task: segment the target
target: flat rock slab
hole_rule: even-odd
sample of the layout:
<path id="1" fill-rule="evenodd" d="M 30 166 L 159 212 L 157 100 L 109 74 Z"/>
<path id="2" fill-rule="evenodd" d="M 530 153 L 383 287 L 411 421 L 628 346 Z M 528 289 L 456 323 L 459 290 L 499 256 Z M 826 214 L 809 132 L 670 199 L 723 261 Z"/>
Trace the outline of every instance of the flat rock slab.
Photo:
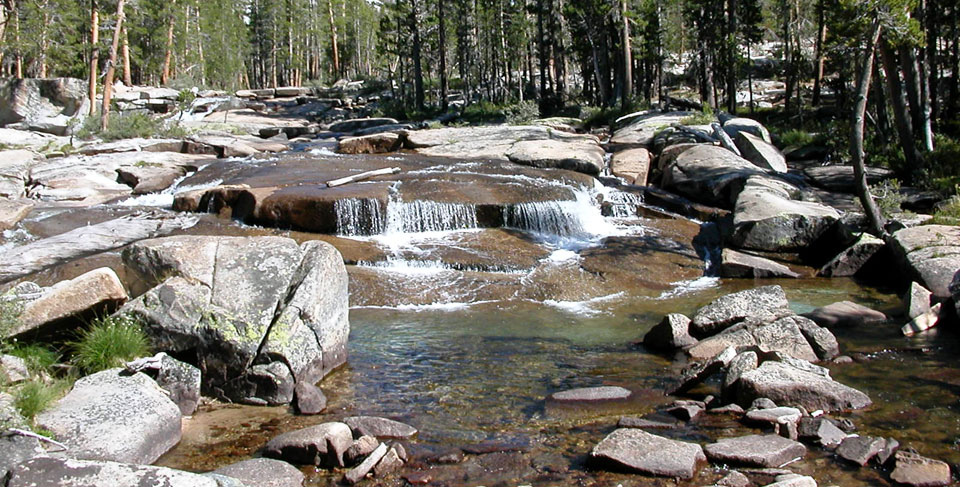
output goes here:
<path id="1" fill-rule="evenodd" d="M 304 475 L 296 468 L 287 462 L 264 458 L 254 458 L 229 465 L 216 470 L 211 473 L 227 476 L 241 481 L 247 486 L 270 487 L 302 487 L 304 480 Z"/>
<path id="2" fill-rule="evenodd" d="M 891 476 L 894 481 L 904 484 L 920 487 L 948 486 L 952 481 L 949 464 L 943 462 L 927 458 L 914 453 L 903 451 L 898 451 L 895 456 L 896 464 Z"/>
<path id="3" fill-rule="evenodd" d="M 740 131 L 734 138 L 735 145 L 740 151 L 743 157 L 759 167 L 781 173 L 786 173 L 788 170 L 785 156 L 772 144 L 755 135 L 745 131 Z"/>
<path id="4" fill-rule="evenodd" d="M 895 233 L 891 242 L 891 248 L 910 278 L 920 283 L 938 299 L 947 299 L 951 297 L 950 285 L 960 267 L 960 227 L 940 225 L 923 225 L 901 230 Z"/>
<path id="5" fill-rule="evenodd" d="M 740 377 L 738 389 L 738 404 L 749 404 L 757 398 L 768 398 L 779 404 L 804 407 L 809 411 L 822 410 L 826 412 L 861 409 L 872 404 L 870 398 L 864 393 L 816 373 L 800 369 L 784 363 L 775 361 L 767 361 L 754 370 L 745 373 Z"/>
<path id="6" fill-rule="evenodd" d="M 591 461 L 616 468 L 639 472 L 651 475 L 689 479 L 695 475 L 697 463 L 707 460 L 700 445 L 668 439 L 637 429 L 622 428 L 614 431 L 592 449 L 590 455 Z"/>
<path id="7" fill-rule="evenodd" d="M 722 277 L 737 278 L 798 278 L 800 275 L 784 265 L 769 259 L 748 254 L 731 249 L 723 249 L 722 253 L 720 273 Z"/>
<path id="8" fill-rule="evenodd" d="M 412 426 L 404 423 L 386 418 L 370 416 L 345 417 L 342 421 L 351 428 L 356 436 L 371 436 L 380 439 L 408 439 L 418 434 L 418 430 Z"/>
<path id="9" fill-rule="evenodd" d="M 34 203 L 28 200 L 18 200 L 0 199 L 0 232 L 12 228 L 27 216 L 34 207 Z"/>
<path id="10" fill-rule="evenodd" d="M 616 130 L 610 141 L 611 148 L 628 148 L 647 147 L 651 146 L 655 135 L 666 127 L 679 123 L 684 119 L 696 115 L 695 112 L 682 111 L 674 112 L 647 111 L 633 114 L 624 117 L 626 125 Z"/>
<path id="11" fill-rule="evenodd" d="M 886 442 L 883 438 L 867 436 L 851 436 L 843 439 L 835 453 L 840 457 L 846 460 L 857 464 L 863 466 L 884 449 Z"/>
<path id="12" fill-rule="evenodd" d="M 604 386 L 600 387 L 579 388 L 555 393 L 549 396 L 548 400 L 561 403 L 572 402 L 592 402 L 603 401 L 624 400 L 629 398 L 632 394 L 630 390 L 617 386 Z"/>
<path id="13" fill-rule="evenodd" d="M 267 457 L 302 465 L 339 466 L 344 466 L 343 455 L 353 445 L 353 435 L 349 426 L 340 422 L 330 422 L 282 434 L 270 440 L 264 447 L 263 454 Z"/>
<path id="14" fill-rule="evenodd" d="M 24 462 L 12 470 L 12 475 L 6 487 L 100 487 L 104 486 L 119 487 L 137 487 L 152 486 L 175 487 L 221 487 L 216 479 L 203 475 L 162 467 L 102 461 L 91 461 L 46 457 L 39 457 Z"/>
<path id="15" fill-rule="evenodd" d="M 36 424 L 54 433 L 55 437 L 69 447 L 67 454 L 77 459 L 115 461 L 125 463 L 150 464 L 179 442 L 181 434 L 181 413 L 179 407 L 167 397 L 152 379 L 141 373 L 125 376 L 120 368 L 106 370 L 78 380 L 69 394 L 60 400 L 49 410 L 37 416 Z"/>
<path id="16" fill-rule="evenodd" d="M 704 450 L 708 458 L 714 462 L 761 467 L 779 467 L 806 455 L 806 448 L 801 443 L 776 435 L 750 435 L 742 437 L 720 439 L 718 442 L 704 446 Z"/>
<path id="17" fill-rule="evenodd" d="M 874 323 L 879 323 L 886 320 L 887 316 L 883 313 L 850 301 L 841 301 L 814 310 L 802 315 L 812 320 L 820 326 L 828 328 L 857 326 Z"/>

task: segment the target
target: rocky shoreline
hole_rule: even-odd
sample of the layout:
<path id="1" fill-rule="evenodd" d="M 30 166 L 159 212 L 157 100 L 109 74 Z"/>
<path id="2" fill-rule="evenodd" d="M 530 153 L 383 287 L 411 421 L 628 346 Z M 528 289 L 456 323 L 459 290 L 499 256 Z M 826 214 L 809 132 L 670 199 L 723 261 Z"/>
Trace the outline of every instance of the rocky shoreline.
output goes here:
<path id="1" fill-rule="evenodd" d="M 897 288 L 908 288 L 906 335 L 955 324 L 960 310 L 960 228 L 898 218 L 887 241 L 871 237 L 843 190 L 852 176 L 840 167 L 811 168 L 798 175 L 761 125 L 749 119 L 723 117 L 706 126 L 682 124 L 693 113 L 648 111 L 623 118 L 608 140 L 555 122 L 523 126 L 424 128 L 386 118 L 335 119 L 371 114 L 359 96 L 294 90 L 201 96 L 191 107 L 198 133 L 177 139 L 149 139 L 75 145 L 49 121 L 65 114 L 25 114 L 19 128 L 60 132 L 57 136 L 0 127 L 0 141 L 16 149 L 0 151 L 0 228 L 6 230 L 0 268 L 5 300 L 19 305 L 18 326 L 4 339 L 52 341 L 78 326 L 78 318 L 106 312 L 140 321 L 157 355 L 80 379 L 36 424 L 60 444 L 32 436 L 7 395 L 0 395 L 0 422 L 10 433 L 0 439 L 0 476 L 8 486 L 96 484 L 162 481 L 172 485 L 303 485 L 303 466 L 330 468 L 337 480 L 352 485 L 371 475 L 380 482 L 454 484 L 442 466 L 494 470 L 499 463 L 524 463 L 525 446 L 506 443 L 466 446 L 459 452 L 418 454 L 415 427 L 379 417 L 345 417 L 276 436 L 263 445 L 262 456 L 201 475 L 150 465 L 180 440 L 183 417 L 193 415 L 202 397 L 254 405 L 291 405 L 298 414 L 330 414 L 318 382 L 346 362 L 350 305 L 390 303 L 379 287 L 387 279 L 359 263 L 390 260 L 371 244 L 295 240 L 276 236 L 185 235 L 207 212 L 271 228 L 369 236 L 387 229 L 389 205 L 410 205 L 422 221 L 417 231 L 447 230 L 428 226 L 435 203 L 478 232 L 479 247 L 503 240 L 511 261 L 454 256 L 481 292 L 531 299 L 589 299 L 617 292 L 627 282 L 661 292 L 679 280 L 703 276 L 708 264 L 698 238 L 722 242 L 714 260 L 720 277 L 745 279 L 866 276 L 884 272 Z M 588 468 L 735 485 L 808 486 L 818 481 L 783 468 L 815 447 L 840 459 L 836 465 L 874 465 L 896 482 L 911 485 L 950 485 L 951 466 L 900 447 L 897 439 L 855 435 L 855 425 L 839 414 L 870 407 L 872 398 L 833 379 L 824 364 L 841 367 L 848 362 L 830 328 L 877 319 L 875 311 L 844 302 L 797 315 L 780 286 L 770 285 L 725 295 L 688 317 L 671 312 L 643 338 L 643 346 L 677 358 L 686 369 L 664 393 L 675 399 L 643 417 L 624 416 L 584 454 Z M 606 236 L 598 247 L 582 249 L 576 261 L 557 268 L 542 250 L 526 248 L 515 232 L 541 229 L 525 218 L 545 204 L 576 203 L 583 196 L 570 188 L 601 188 L 603 182 L 636 199 L 624 203 L 607 196 L 601 211 L 655 215 L 652 235 Z M 31 214 L 88 211 L 141 195 L 161 195 L 179 212 L 133 212 L 91 223 L 70 222 L 26 243 L 12 237 Z M 557 392 L 544 404 L 597 408 L 638 400 L 630 390 L 609 387 Z M 118 94 L 123 109 L 173 112 L 179 93 L 146 88 Z M 109 251 L 120 252 L 111 265 L 59 280 L 43 274 L 67 262 Z M 328 182 L 384 166 L 388 161 L 401 171 L 345 188 L 328 187 Z M 720 415 L 732 425 L 721 437 L 691 441 L 700 419 Z M 9 384 L 25 380 L 30 371 L 6 355 L 0 373 Z M 367 157 L 314 163 L 308 154 L 332 150 Z M 222 175 L 194 190 L 179 184 L 203 179 L 206 166 Z M 228 118 L 247 135 L 223 132 Z M 301 154 L 256 166 L 248 162 Z M 467 168 L 435 162 L 469 160 Z M 350 204 L 351 227 L 339 219 Z M 493 271 L 531 269 L 527 276 Z M 683 423 L 685 438 L 670 436 Z M 44 287 L 28 279 L 54 280 Z M 572 274 L 576 284 L 557 283 Z M 398 150 L 410 158 L 389 159 Z"/>

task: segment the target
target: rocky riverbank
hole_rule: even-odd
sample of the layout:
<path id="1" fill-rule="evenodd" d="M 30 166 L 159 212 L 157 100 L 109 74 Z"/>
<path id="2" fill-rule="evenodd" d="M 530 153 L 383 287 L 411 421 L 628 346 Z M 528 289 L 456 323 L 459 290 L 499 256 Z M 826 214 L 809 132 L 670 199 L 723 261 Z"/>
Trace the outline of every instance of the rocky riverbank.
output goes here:
<path id="1" fill-rule="evenodd" d="M 60 443 L 40 442 L 3 395 L 5 435 L 0 462 L 9 487 L 80 476 L 95 484 L 111 477 L 131 485 L 158 477 L 174 485 L 266 485 L 302 485 L 302 472 L 324 466 L 323 479 L 354 484 L 371 474 L 378 482 L 449 485 L 467 482 L 587 480 L 607 469 L 686 480 L 685 485 L 816 485 L 818 479 L 783 468 L 812 450 L 863 466 L 873 462 L 882 478 L 913 485 L 948 485 L 950 465 L 898 447 L 897 438 L 859 437 L 845 413 L 872 407 L 873 397 L 831 378 L 851 361 L 831 330 L 868 319 L 874 311 L 843 302 L 798 315 L 780 286 L 760 286 L 767 279 L 799 280 L 879 276 L 908 295 L 902 333 L 910 335 L 955 325 L 960 296 L 960 231 L 903 215 L 886 241 L 869 236 L 851 201 L 848 171 L 834 167 L 799 169 L 771 144 L 767 130 L 752 120 L 722 117 L 709 125 L 685 125 L 693 113 L 649 111 L 628 116 L 608 135 L 584 134 L 567 124 L 426 128 L 385 118 L 335 119 L 372 114 L 359 96 L 296 89 L 202 96 L 180 107 L 177 92 L 143 88 L 118 94 L 122 111 L 174 112 L 194 133 L 177 138 L 75 143 L 50 127 L 77 107 L 52 99 L 50 113 L 26 113 L 15 99 L 16 129 L 2 128 L 0 221 L 4 229 L 0 270 L 5 302 L 17 303 L 16 325 L 3 338 L 20 342 L 64 343 L 94 312 L 139 321 L 158 355 L 83 378 L 33 425 Z M 707 275 L 742 281 L 752 289 L 725 295 L 687 317 L 662 308 L 663 321 L 643 336 L 643 348 L 667 354 L 664 367 L 685 370 L 646 393 L 613 385 L 554 392 L 537 406 L 551 413 L 572 408 L 595 419 L 590 443 L 543 460 L 551 441 L 469 441 L 453 451 L 435 451 L 428 428 L 377 417 L 352 417 L 329 410 L 318 382 L 348 362 L 349 307 L 391 308 L 517 301 L 561 306 L 630 296 L 656 301 Z M 319 414 L 316 424 L 286 432 L 274 431 L 255 448 L 261 457 L 201 475 L 149 466 L 178 442 L 202 397 L 244 404 L 287 407 L 303 415 Z M 4 356 L 2 375 L 12 385 L 30 375 L 12 356 Z M 333 182 L 383 168 L 399 170 L 340 187 Z M 644 416 L 618 414 L 656 408 Z M 572 475 L 570 463 L 587 469 Z"/>

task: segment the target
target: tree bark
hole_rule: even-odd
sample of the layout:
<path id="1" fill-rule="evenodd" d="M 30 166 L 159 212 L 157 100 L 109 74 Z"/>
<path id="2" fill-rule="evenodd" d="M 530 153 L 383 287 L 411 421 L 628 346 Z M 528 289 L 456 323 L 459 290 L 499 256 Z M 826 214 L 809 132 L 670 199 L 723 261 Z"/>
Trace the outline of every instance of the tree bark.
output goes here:
<path id="1" fill-rule="evenodd" d="M 875 19 L 867 38 L 863 56 L 862 65 L 858 74 L 856 93 L 856 101 L 852 118 L 851 135 L 851 152 L 854 175 L 857 192 L 868 219 L 872 232 L 879 236 L 884 234 L 884 219 L 873 199 L 866 179 L 864 145 L 864 134 L 865 116 L 873 68 L 873 60 L 881 30 L 881 24 L 879 19 Z"/>
<path id="2" fill-rule="evenodd" d="M 737 56 L 736 51 L 738 46 L 737 39 L 738 24 L 737 11 L 737 0 L 727 0 L 727 10 L 728 20 L 727 24 L 728 32 L 727 49 L 727 110 L 732 114 L 736 114 L 737 106 Z"/>
<path id="3" fill-rule="evenodd" d="M 908 114 L 907 102 L 902 88 L 896 54 L 889 45 L 883 43 L 880 48 L 882 64 L 886 77 L 886 87 L 889 99 L 894 116 L 894 120 L 901 146 L 903 150 L 908 167 L 912 170 L 918 170 L 921 166 L 921 156 L 917 148 L 915 133 L 911 118 Z"/>
<path id="4" fill-rule="evenodd" d="M 815 108 L 820 105 L 823 79 L 824 75 L 825 59 L 823 46 L 826 38 L 827 29 L 825 19 L 825 11 L 824 0 L 818 0 L 816 8 L 817 12 L 817 23 L 818 27 L 815 45 L 815 64 L 814 68 L 815 72 L 812 100 L 812 104 Z"/>
<path id="5" fill-rule="evenodd" d="M 332 0 L 327 0 L 328 14 L 328 20 L 331 32 L 331 44 L 334 81 L 338 80 L 340 76 L 340 63 L 337 33 L 335 19 L 333 11 Z"/>
<path id="6" fill-rule="evenodd" d="M 130 62 L 129 42 L 127 28 L 123 27 L 122 37 L 123 36 L 122 46 L 123 68 L 123 83 L 127 86 L 132 86 L 131 61 Z"/>
<path id="7" fill-rule="evenodd" d="M 438 7 L 439 53 L 440 89 L 440 104 L 442 111 L 446 112 L 448 108 L 448 84 L 446 72 L 446 40 L 445 23 L 444 0 L 438 0 Z"/>
<path id="8" fill-rule="evenodd" d="M 414 72 L 415 94 L 415 103 L 418 110 L 425 111 L 425 98 L 422 67 L 422 45 L 419 22 L 419 8 L 417 0 L 411 0 L 411 7 L 410 18 L 411 28 L 413 31 L 413 54 Z"/>
<path id="9" fill-rule="evenodd" d="M 103 96 L 103 102 L 101 110 L 101 130 L 106 130 L 109 120 L 110 106 L 110 102 L 112 91 L 112 86 L 115 74 L 121 32 L 124 19 L 124 10 L 125 0 L 118 0 L 116 24 L 114 31 L 110 54 L 110 58 L 104 83 Z"/>
<path id="10" fill-rule="evenodd" d="M 90 34 L 91 48 L 89 86 L 90 116 L 95 116 L 97 107 L 96 101 L 99 55 L 99 14 L 97 0 L 91 0 L 91 30 Z"/>
<path id="11" fill-rule="evenodd" d="M 632 61 L 630 37 L 630 31 L 627 4 L 627 0 L 620 0 L 620 4 L 622 23 L 623 64 L 623 89 L 621 101 L 621 106 L 623 110 L 627 110 L 629 106 L 633 90 L 633 84 Z"/>
<path id="12" fill-rule="evenodd" d="M 161 76 L 161 85 L 166 85 L 170 79 L 170 69 L 173 52 L 174 30 L 174 15 L 171 13 L 168 18 L 168 23 L 167 40 L 164 61 Z M 171 0 L 170 8 L 175 9 L 175 0 Z"/>

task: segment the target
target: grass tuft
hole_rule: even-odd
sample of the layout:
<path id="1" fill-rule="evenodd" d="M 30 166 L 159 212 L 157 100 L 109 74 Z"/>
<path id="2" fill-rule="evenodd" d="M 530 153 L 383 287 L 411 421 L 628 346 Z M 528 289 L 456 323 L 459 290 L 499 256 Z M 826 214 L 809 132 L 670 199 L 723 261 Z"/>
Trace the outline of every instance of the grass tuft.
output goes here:
<path id="1" fill-rule="evenodd" d="M 149 354 L 148 340 L 137 321 L 127 316 L 111 316 L 97 319 L 89 328 L 81 332 L 78 340 L 71 344 L 74 351 L 73 362 L 86 374 L 90 374 L 111 368 L 122 366 L 126 362 Z"/>
<path id="2" fill-rule="evenodd" d="M 32 424 L 35 417 L 48 408 L 55 401 L 60 398 L 70 385 L 70 381 L 66 380 L 56 380 L 48 382 L 37 379 L 32 379 L 17 386 L 13 391 L 14 399 L 14 406 L 18 409 L 25 420 Z"/>

